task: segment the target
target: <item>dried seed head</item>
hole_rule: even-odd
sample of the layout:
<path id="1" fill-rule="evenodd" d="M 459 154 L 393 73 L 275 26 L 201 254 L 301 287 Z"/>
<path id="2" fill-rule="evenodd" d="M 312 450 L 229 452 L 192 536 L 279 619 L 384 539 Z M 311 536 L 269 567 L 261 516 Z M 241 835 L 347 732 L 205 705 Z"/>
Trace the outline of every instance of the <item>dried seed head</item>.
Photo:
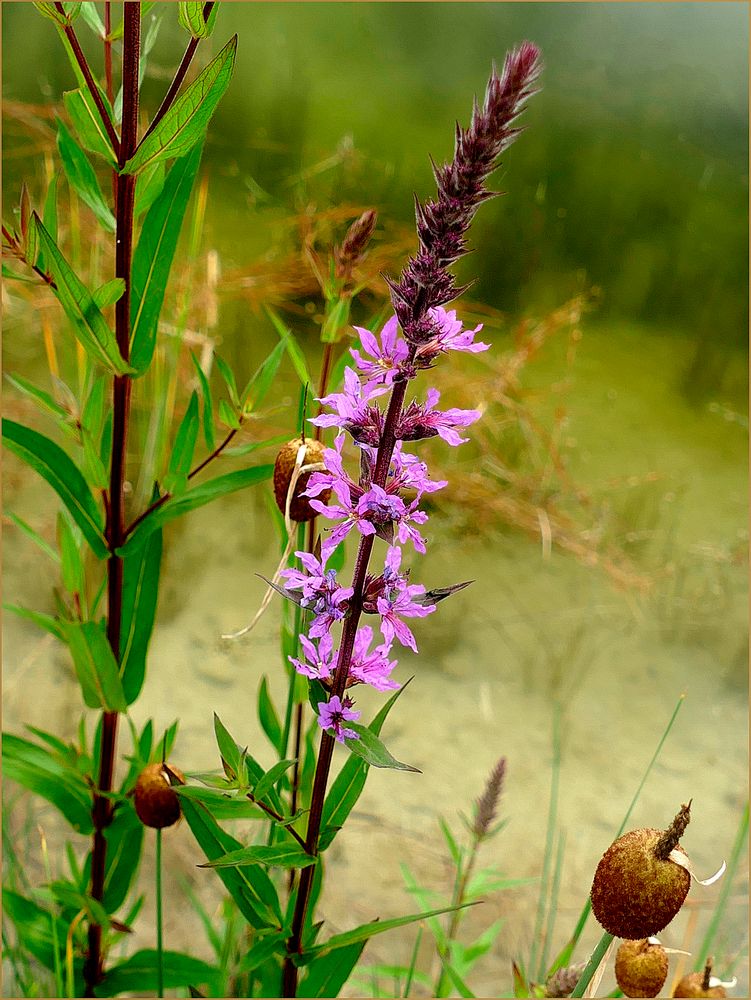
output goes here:
<path id="1" fill-rule="evenodd" d="M 505 757 L 501 757 L 492 770 L 482 794 L 476 803 L 475 817 L 473 827 L 473 831 L 478 838 L 484 837 L 487 833 L 496 816 L 498 804 L 505 776 L 507 762 Z"/>
<path id="2" fill-rule="evenodd" d="M 660 932 L 675 916 L 685 900 L 690 884 L 690 873 L 667 856 L 673 848 L 684 854 L 676 840 L 687 824 L 688 807 L 683 807 L 668 831 L 644 828 L 631 831 L 615 841 L 606 852 L 599 864 L 594 877 L 591 894 L 593 913 L 604 929 L 615 936 L 631 940 L 645 938 Z"/>
<path id="3" fill-rule="evenodd" d="M 556 998 L 569 997 L 573 991 L 583 972 L 586 966 L 587 962 L 581 962 L 559 969 L 548 978 L 545 988 L 545 997 L 552 998 Z"/>
<path id="4" fill-rule="evenodd" d="M 727 996 L 725 985 L 734 985 L 734 983 L 724 984 L 712 976 L 712 958 L 708 958 L 703 972 L 695 972 L 685 975 L 678 983 L 673 993 L 673 997 L 692 998 L 722 998 Z"/>
<path id="5" fill-rule="evenodd" d="M 144 825 L 159 829 L 174 825 L 181 818 L 181 810 L 178 796 L 172 787 L 165 769 L 167 767 L 183 784 L 185 779 L 183 774 L 176 766 L 154 763 L 146 766 L 138 777 L 135 787 L 134 798 L 135 810 Z"/>
<path id="6" fill-rule="evenodd" d="M 273 478 L 276 503 L 282 513 L 286 512 L 287 496 L 295 469 L 299 449 L 304 443 L 306 448 L 302 466 L 322 463 L 324 448 L 323 444 L 317 440 L 296 438 L 283 445 L 276 458 Z M 295 486 L 290 505 L 290 516 L 293 522 L 307 522 L 317 516 L 317 512 L 311 507 L 308 498 L 301 495 L 306 488 L 311 472 L 300 475 Z M 321 492 L 317 499 L 324 503 L 328 501 L 330 490 Z"/>
<path id="7" fill-rule="evenodd" d="M 363 257 L 375 229 L 377 218 L 377 212 L 373 209 L 369 209 L 360 215 L 350 226 L 341 245 L 334 248 L 334 256 L 336 267 L 336 277 L 348 277 L 353 267 L 358 264 Z"/>
<path id="8" fill-rule="evenodd" d="M 618 985 L 627 997 L 657 997 L 667 977 L 669 963 L 667 953 L 661 944 L 652 942 L 646 939 L 639 940 L 626 940 L 620 946 L 616 955 L 615 966 L 615 974 Z"/>

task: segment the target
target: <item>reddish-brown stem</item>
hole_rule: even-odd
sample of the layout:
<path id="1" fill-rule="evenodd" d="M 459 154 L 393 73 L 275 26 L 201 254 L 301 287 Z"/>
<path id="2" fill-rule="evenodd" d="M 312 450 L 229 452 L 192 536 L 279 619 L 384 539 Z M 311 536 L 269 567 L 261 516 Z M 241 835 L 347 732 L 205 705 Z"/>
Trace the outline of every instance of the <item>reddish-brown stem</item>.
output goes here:
<path id="1" fill-rule="evenodd" d="M 67 38 L 80 69 L 86 81 L 87 85 L 101 117 L 114 151 L 121 165 L 124 161 L 120 160 L 120 142 L 108 112 L 101 98 L 99 91 L 72 25 L 68 24 L 61 27 Z M 55 7 L 63 16 L 67 18 L 62 2 L 56 2 Z M 137 2 L 140 10 L 140 0 Z"/>
<path id="2" fill-rule="evenodd" d="M 172 496 L 170 492 L 166 492 L 143 511 L 124 531 L 123 537 L 124 541 L 130 535 L 145 518 L 165 504 Z M 230 431 L 222 442 L 202 462 L 189 472 L 187 478 L 190 480 L 201 471 L 223 451 L 232 440 L 237 432 L 236 428 Z"/>
<path id="3" fill-rule="evenodd" d="M 129 376 L 115 376 L 113 386 L 113 436 L 109 491 L 110 505 L 107 526 L 107 538 L 109 550 L 107 588 L 108 594 L 107 637 L 114 656 L 119 662 L 123 591 L 123 560 L 114 553 L 124 540 L 124 493 L 126 450 L 131 383 Z M 104 832 L 112 819 L 112 807 L 108 795 L 112 790 L 116 754 L 118 713 L 106 711 L 103 715 L 99 775 L 93 806 L 94 833 L 92 855 L 91 896 L 101 902 L 104 894 L 107 843 Z M 121 354 L 127 362 L 129 355 L 130 323 L 130 278 L 132 254 L 135 179 L 133 175 L 117 174 L 115 275 L 125 281 L 125 292 L 116 304 L 115 319 L 116 340 Z M 124 4 L 122 141 L 119 145 L 118 161 L 120 168 L 133 155 L 137 142 L 138 100 L 138 71 L 140 55 L 140 0 L 133 0 Z M 91 922 L 88 935 L 89 950 L 84 969 L 87 996 L 94 996 L 94 987 L 103 978 L 102 927 Z"/>
<path id="4" fill-rule="evenodd" d="M 352 584 L 353 592 L 343 629 L 331 695 L 341 697 L 344 691 L 351 661 L 357 629 L 362 609 L 363 593 L 374 536 L 363 534 L 358 550 Z M 306 840 L 306 850 L 311 855 L 317 855 L 322 816 L 335 739 L 328 733 L 323 731 L 316 766 Z M 302 937 L 312 884 L 312 867 L 302 869 L 291 931 L 283 971 L 283 997 L 295 997 L 297 988 L 297 969 L 291 958 L 302 950 Z M 372 482 L 384 487 L 396 440 L 395 429 L 404 404 L 407 382 L 401 381 L 394 384 L 385 420 Z"/>
<path id="5" fill-rule="evenodd" d="M 196 38 L 191 38 L 179 67 L 164 99 L 153 119 L 143 136 L 141 141 L 151 134 L 172 105 L 185 78 L 200 40 Z M 204 4 L 203 13 L 204 22 L 208 21 L 209 16 L 214 5 L 213 0 Z"/>

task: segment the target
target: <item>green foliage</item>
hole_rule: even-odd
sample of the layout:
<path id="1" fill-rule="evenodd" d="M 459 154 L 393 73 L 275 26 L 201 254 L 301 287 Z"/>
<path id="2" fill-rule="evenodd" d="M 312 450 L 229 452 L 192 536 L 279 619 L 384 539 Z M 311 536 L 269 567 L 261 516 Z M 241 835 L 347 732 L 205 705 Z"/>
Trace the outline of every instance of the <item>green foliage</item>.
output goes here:
<path id="1" fill-rule="evenodd" d="M 304 868 L 317 863 L 317 858 L 307 854 L 294 844 L 289 843 L 270 846 L 261 846 L 253 845 L 229 852 L 200 866 L 208 868 L 242 867 L 261 864 L 268 867 L 297 868 Z"/>
<path id="2" fill-rule="evenodd" d="M 120 375 L 132 372 L 132 368 L 122 358 L 113 333 L 89 291 L 75 273 L 62 254 L 36 213 L 32 214 L 32 224 L 38 235 L 40 247 L 44 253 L 48 271 L 54 283 L 53 290 L 71 322 L 77 338 L 92 359 L 104 365 L 112 372 Z"/>
<path id="3" fill-rule="evenodd" d="M 215 2 L 207 20 L 204 20 L 203 10 L 204 4 L 199 0 L 190 0 L 186 3 L 182 0 L 179 4 L 178 18 L 181 25 L 190 32 L 193 38 L 198 39 L 210 36 L 214 28 L 220 4 Z"/>
<path id="4" fill-rule="evenodd" d="M 218 498 L 264 481 L 273 475 L 273 466 L 269 465 L 251 467 L 218 477 L 186 491 L 178 497 L 170 499 L 148 515 L 133 532 L 126 543 L 118 550 L 118 554 L 126 557 L 140 549 L 146 542 L 151 533 L 173 520 Z"/>
<path id="5" fill-rule="evenodd" d="M 158 322 L 162 308 L 170 271 L 189 198 L 201 159 L 202 143 L 198 143 L 194 148 L 173 164 L 160 191 L 156 194 L 145 218 L 133 257 L 131 303 L 131 363 L 136 373 L 143 374 L 151 363 L 156 342 Z M 158 178 L 155 165 L 150 178 Z"/>
<path id="6" fill-rule="evenodd" d="M 127 704 L 117 662 L 113 654 L 103 627 L 99 622 L 72 621 L 63 623 L 63 632 L 71 653 L 85 703 L 90 707 L 103 709 L 107 711 L 123 712 L 127 710 Z"/>
<path id="7" fill-rule="evenodd" d="M 229 42 L 176 101 L 150 134 L 141 141 L 133 157 L 127 161 L 122 170 L 123 173 L 136 174 L 152 163 L 185 154 L 201 139 L 218 103 L 229 85 L 234 67 L 238 36 L 234 36 Z"/>
<path id="8" fill-rule="evenodd" d="M 68 182 L 85 204 L 89 206 L 106 231 L 113 233 L 116 227 L 115 218 L 105 200 L 95 173 L 84 152 L 75 141 L 62 121 L 57 118 L 57 141 L 58 149 Z"/>
<path id="9" fill-rule="evenodd" d="M 138 698 L 145 676 L 147 651 L 154 623 L 158 597 L 162 550 L 162 530 L 156 530 L 150 534 L 144 545 L 123 560 L 123 596 L 120 647 L 120 668 L 124 694 L 127 704 L 131 704 Z"/>
<path id="10" fill-rule="evenodd" d="M 173 495 L 179 495 L 187 488 L 188 478 L 198 435 L 200 419 L 199 415 L 198 394 L 194 391 L 191 396 L 183 418 L 178 429 L 169 463 L 168 471 L 164 479 L 164 490 Z"/>
<path id="11" fill-rule="evenodd" d="M 64 93 L 63 99 L 66 110 L 72 122 L 81 144 L 85 149 L 100 156 L 112 167 L 116 167 L 117 161 L 111 142 L 98 109 L 87 89 L 79 89 Z M 89 8 L 93 5 L 86 3 L 84 7 Z M 47 221 L 45 216 L 45 226 Z"/>
<path id="12" fill-rule="evenodd" d="M 311 963 L 307 968 L 306 974 L 299 986 L 297 996 L 306 998 L 337 997 L 358 961 L 367 942 L 363 941 L 339 948 Z"/>
<path id="13" fill-rule="evenodd" d="M 350 751 L 363 759 L 367 764 L 378 767 L 403 770 L 421 773 L 418 769 L 410 765 L 397 761 L 380 740 L 369 728 L 353 722 L 346 724 L 358 733 L 359 738 L 355 739 L 345 738 L 345 743 Z"/>
<path id="14" fill-rule="evenodd" d="M 82 474 L 69 457 L 60 447 L 44 435 L 8 419 L 3 419 L 2 428 L 6 447 L 22 459 L 48 482 L 58 494 L 91 547 L 95 555 L 101 559 L 107 556 L 107 545 L 102 514 Z"/>
<path id="15" fill-rule="evenodd" d="M 124 993 L 142 993 L 146 991 L 156 991 L 159 980 L 159 971 L 157 963 L 157 953 L 152 950 L 141 950 L 122 962 L 112 966 L 96 989 L 96 996 L 109 997 Z M 166 988 L 207 985 L 212 990 L 219 984 L 219 971 L 216 967 L 185 954 L 165 950 L 162 955 L 162 984 Z"/>

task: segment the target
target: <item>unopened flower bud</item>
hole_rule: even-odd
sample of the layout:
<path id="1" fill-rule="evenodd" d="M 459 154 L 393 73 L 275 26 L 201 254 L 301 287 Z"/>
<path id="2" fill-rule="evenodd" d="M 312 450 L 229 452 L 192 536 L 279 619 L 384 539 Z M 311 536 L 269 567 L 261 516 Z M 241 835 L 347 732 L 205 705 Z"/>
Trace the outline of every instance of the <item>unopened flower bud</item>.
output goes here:
<path id="1" fill-rule="evenodd" d="M 305 445 L 305 453 L 299 468 L 323 462 L 324 445 L 315 439 L 306 439 L 296 438 L 283 445 L 276 457 L 273 480 L 276 503 L 282 513 L 286 513 L 287 497 L 298 460 L 298 454 L 301 446 Z M 290 516 L 292 521 L 300 523 L 309 521 L 316 517 L 317 513 L 310 505 L 308 498 L 302 495 L 307 485 L 312 470 L 299 475 L 290 502 Z M 330 490 L 326 490 L 318 495 L 318 499 L 324 504 L 329 500 Z"/>
<path id="2" fill-rule="evenodd" d="M 334 254 L 337 278 L 347 277 L 352 268 L 362 259 L 366 248 L 372 237 L 377 219 L 377 212 L 373 209 L 369 209 L 351 224 L 341 246 L 334 247 Z"/>
<path id="3" fill-rule="evenodd" d="M 166 768 L 179 779 L 180 783 L 184 783 L 185 779 L 183 774 L 176 766 L 154 763 L 146 766 L 140 774 L 135 785 L 134 802 L 136 812 L 144 825 L 158 829 L 174 825 L 182 817 L 178 794 L 172 788 Z"/>

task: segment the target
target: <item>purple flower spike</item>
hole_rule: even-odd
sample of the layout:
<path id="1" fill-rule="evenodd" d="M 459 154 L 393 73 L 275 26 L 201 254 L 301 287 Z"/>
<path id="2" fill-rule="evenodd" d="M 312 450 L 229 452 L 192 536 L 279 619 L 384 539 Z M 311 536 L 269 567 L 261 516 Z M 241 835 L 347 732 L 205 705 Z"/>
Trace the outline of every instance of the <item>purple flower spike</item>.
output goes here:
<path id="1" fill-rule="evenodd" d="M 298 673 L 313 679 L 324 680 L 332 676 L 336 663 L 333 653 L 333 641 L 330 634 L 324 634 L 320 639 L 317 650 L 313 643 L 303 635 L 298 636 L 303 650 L 304 660 L 288 657 Z"/>
<path id="2" fill-rule="evenodd" d="M 319 637 L 325 635 L 330 629 L 333 623 L 342 619 L 346 612 L 348 599 L 353 596 L 353 589 L 340 587 L 336 580 L 336 571 L 324 569 L 330 551 L 323 551 L 321 561 L 308 552 L 295 552 L 306 572 L 302 572 L 295 568 L 286 569 L 279 574 L 286 582 L 286 590 L 300 594 L 299 601 L 300 606 L 312 612 L 314 617 L 310 630 L 311 637 Z"/>
<path id="3" fill-rule="evenodd" d="M 339 743 L 344 743 L 344 739 L 358 739 L 359 735 L 353 730 L 344 727 L 342 722 L 359 720 L 361 712 L 351 710 L 352 700 L 345 695 L 343 701 L 337 696 L 332 696 L 328 702 L 318 703 L 319 716 L 318 723 L 321 728 L 328 731 L 333 729 L 333 734 Z"/>
<path id="4" fill-rule="evenodd" d="M 390 679 L 390 675 L 397 664 L 396 660 L 389 660 L 390 644 L 382 643 L 370 653 L 369 648 L 373 638 L 373 630 L 367 625 L 358 630 L 355 640 L 353 655 L 348 676 L 361 683 L 365 683 L 380 691 L 397 689 L 401 686 L 395 681 Z"/>
<path id="5" fill-rule="evenodd" d="M 401 557 L 401 549 L 397 546 L 393 546 L 388 551 L 384 573 L 380 579 L 372 582 L 368 592 L 368 603 L 375 601 L 375 606 L 381 617 L 381 631 L 387 643 L 391 643 L 395 638 L 402 644 L 417 652 L 417 646 L 413 633 L 400 618 L 407 617 L 424 617 L 435 611 L 436 605 L 423 605 L 416 602 L 415 598 L 425 596 L 425 586 L 408 584 L 406 574 L 400 573 Z"/>
<path id="6" fill-rule="evenodd" d="M 428 310 L 428 315 L 435 324 L 438 332 L 431 338 L 417 347 L 415 358 L 416 363 L 422 367 L 427 367 L 442 353 L 455 350 L 473 353 L 478 353 L 489 349 L 490 345 L 482 342 L 474 343 L 474 337 L 482 328 L 482 323 L 471 330 L 465 329 L 461 321 L 457 319 L 455 310 L 447 311 L 440 306 Z"/>
<path id="7" fill-rule="evenodd" d="M 382 433 L 383 417 L 377 406 L 371 405 L 371 400 L 388 391 L 389 387 L 385 385 L 378 386 L 374 384 L 366 388 L 362 386 L 356 372 L 350 368 L 346 368 L 344 375 L 345 384 L 343 393 L 333 393 L 317 400 L 322 404 L 336 411 L 335 413 L 323 414 L 309 420 L 315 425 L 322 427 L 336 426 L 349 432 L 356 441 L 377 447 Z"/>

